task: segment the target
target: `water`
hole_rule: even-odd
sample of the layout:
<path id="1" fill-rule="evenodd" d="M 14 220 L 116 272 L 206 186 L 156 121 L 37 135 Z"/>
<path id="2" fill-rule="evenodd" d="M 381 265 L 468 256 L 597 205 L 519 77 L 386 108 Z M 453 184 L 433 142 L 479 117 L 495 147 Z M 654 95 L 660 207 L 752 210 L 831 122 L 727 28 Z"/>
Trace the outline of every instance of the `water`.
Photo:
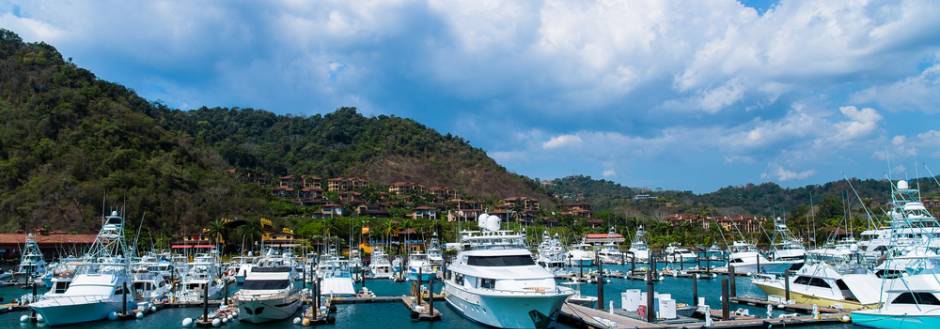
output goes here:
<path id="1" fill-rule="evenodd" d="M 436 302 L 434 306 L 442 312 L 442 320 L 438 322 L 422 322 L 412 321 L 406 308 L 400 303 L 385 303 L 346 305 L 337 305 L 336 324 L 323 327 L 340 329 L 353 328 L 370 328 L 374 329 L 399 328 L 475 329 L 484 327 L 469 320 L 456 313 L 444 302 Z M 181 328 L 181 319 L 188 317 L 196 318 L 202 315 L 202 308 L 174 308 L 161 310 L 140 320 L 120 321 L 105 321 L 61 327 L 79 329 L 92 328 L 113 329 L 148 328 Z M 657 292 L 671 294 L 674 300 L 684 303 L 691 303 L 691 279 L 666 277 L 663 281 L 655 283 Z M 610 283 L 605 285 L 605 302 L 614 300 L 616 307 L 620 307 L 620 293 L 628 289 L 646 289 L 646 282 L 620 279 L 610 279 Z M 703 279 L 698 280 L 699 296 L 706 298 L 706 302 L 714 308 L 720 309 L 720 297 L 721 278 Z M 367 286 L 378 295 L 406 295 L 410 289 L 410 283 L 396 283 L 389 280 L 368 281 Z M 19 318 L 22 312 L 12 312 L 0 315 L 0 329 L 22 329 L 47 328 L 44 324 L 19 323 Z M 303 328 L 295 325 L 289 320 L 257 325 L 236 322 L 221 326 L 221 328 L 238 329 L 281 328 Z M 736 281 L 738 295 L 765 296 L 761 290 L 750 284 L 750 278 L 738 277 Z M 0 288 L 0 296 L 7 302 L 30 291 L 13 287 Z M 748 308 L 752 315 L 763 316 L 767 309 L 736 305 L 732 305 L 732 310 L 739 308 Z M 597 286 L 593 284 L 581 284 L 580 289 L 584 294 L 596 295 Z M 842 324 L 807 328 L 832 329 L 852 328 L 852 326 Z M 440 291 L 440 282 L 434 289 Z M 555 327 L 566 328 L 563 324 Z M 624 269 L 618 266 L 613 268 Z"/>

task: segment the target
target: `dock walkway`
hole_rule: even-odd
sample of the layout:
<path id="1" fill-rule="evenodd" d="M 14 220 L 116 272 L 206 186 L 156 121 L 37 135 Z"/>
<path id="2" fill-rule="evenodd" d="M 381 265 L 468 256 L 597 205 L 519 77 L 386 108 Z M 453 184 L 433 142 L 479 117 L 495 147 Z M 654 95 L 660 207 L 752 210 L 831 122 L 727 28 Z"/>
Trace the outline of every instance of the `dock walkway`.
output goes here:
<path id="1" fill-rule="evenodd" d="M 569 303 L 565 303 L 561 308 L 560 320 L 577 323 L 591 327 L 602 328 L 672 329 L 695 328 L 705 328 L 705 321 L 675 323 L 670 321 L 666 321 L 651 323 L 624 315 L 617 312 L 613 314 L 609 312 Z M 771 325 L 782 326 L 792 326 L 833 324 L 843 322 L 843 317 L 847 313 L 830 313 L 828 314 L 821 314 L 819 318 L 815 318 L 807 316 L 774 318 L 740 318 L 722 321 L 717 319 L 712 323 L 711 328 L 766 328 Z"/>

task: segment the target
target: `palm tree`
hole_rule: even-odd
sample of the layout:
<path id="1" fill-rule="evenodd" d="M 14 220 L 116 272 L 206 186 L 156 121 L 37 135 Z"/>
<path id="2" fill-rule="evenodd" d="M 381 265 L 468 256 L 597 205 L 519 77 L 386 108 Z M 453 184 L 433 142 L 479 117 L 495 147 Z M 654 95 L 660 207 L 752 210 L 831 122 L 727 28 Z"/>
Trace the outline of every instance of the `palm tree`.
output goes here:
<path id="1" fill-rule="evenodd" d="M 216 219 L 210 222 L 209 222 L 206 228 L 206 232 L 210 237 L 213 244 L 218 245 L 222 241 L 226 231 L 225 221 L 221 219 Z M 221 250 L 224 250 L 224 246 L 222 246 Z"/>
<path id="2" fill-rule="evenodd" d="M 244 224 L 238 227 L 237 232 L 238 236 L 243 240 L 248 242 L 251 247 L 254 243 L 262 238 L 263 229 L 259 221 L 253 220 L 249 220 Z"/>

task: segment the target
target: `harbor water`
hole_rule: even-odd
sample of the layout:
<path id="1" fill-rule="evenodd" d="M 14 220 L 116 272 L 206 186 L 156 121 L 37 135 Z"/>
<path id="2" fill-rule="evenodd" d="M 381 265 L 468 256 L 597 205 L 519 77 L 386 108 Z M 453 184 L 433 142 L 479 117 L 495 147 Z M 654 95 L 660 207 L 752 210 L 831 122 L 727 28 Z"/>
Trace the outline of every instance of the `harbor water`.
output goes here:
<path id="1" fill-rule="evenodd" d="M 434 306 L 442 312 L 442 320 L 435 322 L 419 322 L 411 319 L 407 310 L 401 303 L 384 303 L 337 305 L 336 324 L 320 325 L 320 327 L 341 329 L 352 328 L 438 328 L 445 329 L 484 328 L 484 327 L 458 314 L 442 301 L 437 301 Z M 182 328 L 181 320 L 188 317 L 193 318 L 201 316 L 203 310 L 197 306 L 188 308 L 166 308 L 138 320 L 107 321 L 65 326 L 56 328 L 92 328 L 115 329 L 144 328 Z M 692 303 L 691 278 L 675 278 L 666 276 L 654 285 L 657 292 L 671 294 L 672 298 L 682 303 Z M 646 282 L 616 278 L 608 278 L 609 282 L 604 285 L 605 306 L 613 299 L 615 307 L 620 307 L 620 293 L 630 289 L 646 290 Z M 720 294 L 722 276 L 711 279 L 698 279 L 699 296 L 704 297 L 712 309 L 721 309 Z M 398 283 L 388 280 L 368 280 L 367 287 L 380 296 L 398 296 L 408 294 L 411 282 Z M 20 323 L 19 318 L 25 312 L 8 312 L 0 315 L 0 329 L 46 328 L 45 324 Z M 262 328 L 303 328 L 289 319 L 260 325 L 236 322 L 222 325 L 221 328 L 241 329 Z M 750 284 L 750 277 L 736 277 L 737 296 L 751 296 L 762 297 L 766 296 L 761 290 Z M 6 303 L 30 291 L 15 287 L 2 287 L 0 294 Z M 751 315 L 762 317 L 766 315 L 766 308 L 731 304 L 732 312 L 738 309 L 747 309 Z M 565 284 L 570 287 L 580 289 L 584 295 L 597 296 L 597 284 L 583 283 L 579 285 Z M 850 324 L 840 324 L 802 328 L 823 328 L 830 329 L 853 328 Z M 624 266 L 615 265 L 608 269 L 624 270 Z M 555 328 L 568 328 L 566 325 L 555 323 Z M 435 291 L 440 291 L 440 281 L 435 284 Z M 782 313 L 775 309 L 774 316 Z"/>

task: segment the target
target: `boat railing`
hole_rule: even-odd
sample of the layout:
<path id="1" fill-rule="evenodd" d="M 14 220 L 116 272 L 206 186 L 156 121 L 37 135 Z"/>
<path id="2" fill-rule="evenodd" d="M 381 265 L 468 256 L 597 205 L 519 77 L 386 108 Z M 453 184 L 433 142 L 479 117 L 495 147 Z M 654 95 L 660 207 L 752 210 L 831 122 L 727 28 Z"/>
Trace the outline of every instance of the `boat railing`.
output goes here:
<path id="1" fill-rule="evenodd" d="M 269 300 L 282 298 L 286 298 L 290 293 L 286 291 L 278 291 L 280 292 L 259 294 L 254 293 L 250 294 L 244 293 L 237 293 L 235 296 L 236 300 L 241 301 L 248 301 Z"/>
<path id="2" fill-rule="evenodd" d="M 42 300 L 43 303 L 50 304 L 50 306 L 62 306 L 93 303 L 104 301 L 109 299 L 109 296 L 97 295 L 77 295 L 73 296 L 65 295 L 54 295 L 56 296 L 51 296 Z"/>

